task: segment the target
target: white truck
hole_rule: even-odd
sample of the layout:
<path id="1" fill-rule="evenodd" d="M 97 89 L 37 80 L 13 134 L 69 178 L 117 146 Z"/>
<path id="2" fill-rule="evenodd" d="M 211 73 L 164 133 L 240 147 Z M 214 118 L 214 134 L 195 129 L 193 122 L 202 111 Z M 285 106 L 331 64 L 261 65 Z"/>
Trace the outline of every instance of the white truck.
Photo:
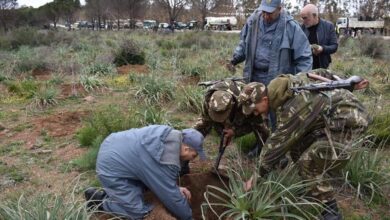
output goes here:
<path id="1" fill-rule="evenodd" d="M 366 32 L 368 31 L 373 32 L 377 32 L 381 33 L 383 31 L 384 27 L 384 21 L 360 21 L 356 18 L 352 18 L 342 17 L 338 19 L 336 25 L 337 30 L 340 34 L 344 33 L 347 28 L 348 28 L 356 32 L 360 31 L 361 32 Z"/>
<path id="2" fill-rule="evenodd" d="M 237 18 L 233 16 L 226 16 L 224 17 L 206 17 L 206 21 L 205 28 L 207 30 L 231 30 L 231 29 L 236 27 L 237 25 Z"/>

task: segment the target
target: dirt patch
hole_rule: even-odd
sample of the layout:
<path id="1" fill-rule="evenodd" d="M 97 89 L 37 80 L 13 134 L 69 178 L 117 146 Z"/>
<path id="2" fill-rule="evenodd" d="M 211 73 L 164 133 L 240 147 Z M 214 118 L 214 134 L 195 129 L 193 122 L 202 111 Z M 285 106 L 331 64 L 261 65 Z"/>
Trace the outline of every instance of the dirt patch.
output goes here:
<path id="1" fill-rule="evenodd" d="M 51 137 L 61 137 L 73 135 L 80 126 L 82 118 L 87 116 L 90 113 L 87 111 L 77 111 L 73 112 L 63 112 L 53 115 L 42 117 L 36 118 L 29 122 L 25 122 L 25 124 L 31 124 L 31 127 L 20 132 L 14 134 L 9 137 L 8 142 L 17 141 L 23 141 L 27 149 L 31 149 L 34 148 L 39 136 L 43 135 L 42 132 L 46 132 L 47 135 Z"/>
<path id="2" fill-rule="evenodd" d="M 67 145 L 56 150 L 54 154 L 54 156 L 56 159 L 57 160 L 65 161 L 67 162 L 79 157 L 84 154 L 87 150 L 87 148 L 80 148 L 76 146 L 71 144 L 72 145 Z"/>
<path id="3" fill-rule="evenodd" d="M 49 80 L 51 77 L 51 71 L 47 69 L 43 69 L 37 68 L 32 71 L 32 75 L 35 79 L 42 80 Z"/>
<path id="4" fill-rule="evenodd" d="M 135 64 L 135 65 L 128 64 L 128 65 L 121 66 L 117 68 L 118 73 L 121 74 L 138 73 L 148 73 L 149 71 L 147 67 L 148 66 L 142 65 Z"/>
<path id="5" fill-rule="evenodd" d="M 54 115 L 33 120 L 33 124 L 35 125 L 36 130 L 40 131 L 43 130 L 47 131 L 49 136 L 54 137 L 59 137 L 66 136 L 74 134 L 76 129 L 78 129 L 79 126 L 83 117 L 84 117 L 89 114 L 88 113 L 87 111 L 79 111 L 75 112 L 64 112 Z"/>
<path id="6" fill-rule="evenodd" d="M 62 84 L 60 88 L 61 90 L 61 92 L 59 98 L 62 99 L 74 96 L 84 96 L 88 93 L 81 84 Z"/>
<path id="7" fill-rule="evenodd" d="M 211 185 L 221 187 L 223 187 L 223 184 L 219 178 L 210 172 L 202 173 L 189 174 L 181 177 L 180 181 L 180 185 L 190 190 L 192 197 L 190 203 L 192 209 L 193 215 L 193 219 L 202 219 L 202 213 L 201 206 L 205 201 L 204 197 L 204 193 L 207 185 Z M 165 208 L 153 194 L 149 192 L 145 196 L 146 201 L 150 202 L 156 206 L 147 218 L 144 219 L 148 220 L 155 220 L 160 219 L 169 220 L 173 220 L 175 219 Z M 209 210 L 205 210 L 206 219 L 208 220 L 219 219 L 216 215 Z M 216 211 L 220 213 L 223 210 L 217 209 Z"/>

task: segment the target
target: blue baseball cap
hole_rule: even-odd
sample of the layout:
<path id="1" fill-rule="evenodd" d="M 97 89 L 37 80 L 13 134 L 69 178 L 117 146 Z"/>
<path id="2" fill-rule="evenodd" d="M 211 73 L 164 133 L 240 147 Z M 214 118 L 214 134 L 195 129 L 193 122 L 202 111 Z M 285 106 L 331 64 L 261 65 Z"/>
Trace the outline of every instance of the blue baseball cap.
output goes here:
<path id="1" fill-rule="evenodd" d="M 204 137 L 200 132 L 195 129 L 191 128 L 187 129 L 182 130 L 182 134 L 183 140 L 182 142 L 188 145 L 192 148 L 196 150 L 201 160 L 206 160 L 206 156 L 203 150 L 203 145 Z"/>
<path id="2" fill-rule="evenodd" d="M 264 11 L 270 13 L 274 12 L 278 6 L 279 7 L 281 4 L 281 0 L 262 0 L 261 4 L 259 9 L 262 11 Z"/>

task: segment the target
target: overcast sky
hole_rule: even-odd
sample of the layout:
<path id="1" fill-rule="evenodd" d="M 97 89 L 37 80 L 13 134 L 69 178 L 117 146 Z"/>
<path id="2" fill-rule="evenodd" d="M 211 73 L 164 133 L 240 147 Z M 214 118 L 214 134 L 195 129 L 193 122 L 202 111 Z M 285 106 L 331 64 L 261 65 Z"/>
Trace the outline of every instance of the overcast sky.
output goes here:
<path id="1" fill-rule="evenodd" d="M 31 6 L 35 8 L 37 8 L 49 2 L 51 2 L 54 0 L 17 0 L 19 7 L 22 6 Z M 85 0 L 80 0 L 81 5 L 82 4 L 85 4 Z"/>

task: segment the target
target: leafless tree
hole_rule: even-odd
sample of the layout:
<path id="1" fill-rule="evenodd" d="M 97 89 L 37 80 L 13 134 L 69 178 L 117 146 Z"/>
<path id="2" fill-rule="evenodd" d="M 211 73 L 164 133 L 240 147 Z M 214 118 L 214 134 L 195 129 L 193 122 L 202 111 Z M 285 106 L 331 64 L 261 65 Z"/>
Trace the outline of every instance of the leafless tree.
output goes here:
<path id="1" fill-rule="evenodd" d="M 105 6 L 108 6 L 110 1 L 108 0 L 86 0 L 86 7 L 85 5 L 87 15 L 91 20 L 94 25 L 94 29 L 96 24 L 98 26 L 95 28 L 100 29 L 101 27 L 101 25 L 106 18 L 107 14 L 107 7 Z"/>
<path id="2" fill-rule="evenodd" d="M 126 0 L 111 0 L 109 6 L 109 17 L 115 18 L 117 25 L 117 27 L 118 31 L 121 27 L 121 21 L 120 21 L 124 16 L 126 8 L 125 6 L 126 2 Z"/>
<path id="3" fill-rule="evenodd" d="M 247 17 L 251 14 L 252 14 L 253 11 L 259 7 L 261 0 L 241 0 L 240 3 L 241 7 L 242 6 L 244 14 L 245 14 L 245 17 Z"/>
<path id="4" fill-rule="evenodd" d="M 126 2 L 124 8 L 126 8 L 126 12 L 128 16 L 128 18 L 133 19 L 142 17 L 141 15 L 145 13 L 146 9 L 148 6 L 149 1 L 147 0 L 125 0 Z"/>
<path id="5" fill-rule="evenodd" d="M 202 23 L 201 24 L 202 28 L 204 28 L 204 25 L 206 21 L 206 18 L 210 11 L 211 11 L 217 8 L 223 3 L 226 1 L 224 0 L 191 0 L 192 2 L 192 7 L 196 10 L 201 14 Z"/>
<path id="6" fill-rule="evenodd" d="M 190 0 L 155 0 L 155 3 L 159 5 L 168 13 L 169 17 L 169 19 L 171 23 L 177 19 L 177 18 L 182 12 L 185 6 L 188 5 L 189 1 Z"/>
<path id="7" fill-rule="evenodd" d="M 360 3 L 359 17 L 364 20 L 375 20 L 382 19 L 385 17 L 386 13 L 389 13 L 390 9 L 390 7 L 389 0 L 360 0 L 361 5 Z"/>
<path id="8" fill-rule="evenodd" d="M 12 20 L 14 16 L 14 12 L 15 8 L 18 4 L 17 5 L 17 0 L 0 0 L 0 22 L 2 26 L 4 31 L 7 31 L 8 29 L 8 23 Z"/>

